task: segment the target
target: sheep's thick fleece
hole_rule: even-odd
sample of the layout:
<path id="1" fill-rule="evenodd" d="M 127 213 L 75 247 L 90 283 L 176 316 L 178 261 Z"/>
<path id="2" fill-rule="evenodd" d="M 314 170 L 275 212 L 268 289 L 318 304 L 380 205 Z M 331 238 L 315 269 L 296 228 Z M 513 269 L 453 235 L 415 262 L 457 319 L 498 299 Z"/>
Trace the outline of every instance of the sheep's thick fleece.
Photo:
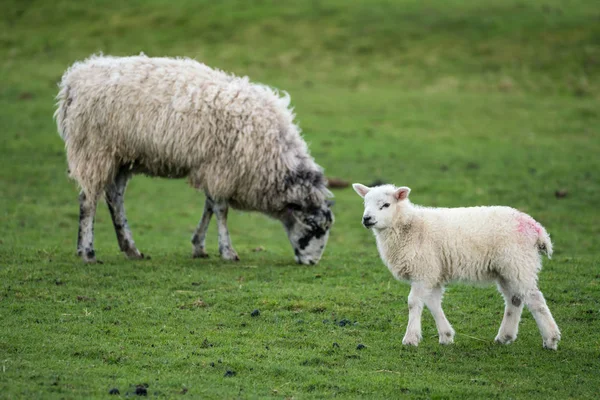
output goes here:
<path id="1" fill-rule="evenodd" d="M 135 246 L 125 215 L 123 196 L 128 180 L 136 174 L 173 178 L 187 177 L 192 186 L 206 192 L 207 199 L 203 216 L 192 238 L 194 257 L 206 257 L 205 238 L 211 216 L 216 215 L 219 235 L 219 250 L 223 259 L 239 260 L 232 246 L 227 228 L 228 207 L 261 212 L 282 221 L 298 262 L 308 264 L 317 263 L 324 251 L 333 217 L 326 199 L 332 194 L 327 190 L 322 168 L 314 162 L 296 124 L 287 93 L 282 96 L 267 86 L 251 83 L 247 77 L 236 77 L 190 59 L 150 58 L 142 55 L 132 57 L 94 56 L 69 68 L 63 76 L 58 97 L 58 108 L 55 114 L 59 132 L 65 143 L 70 174 L 81 186 L 78 252 L 86 262 L 96 262 L 93 246 L 93 226 L 97 200 L 101 194 L 105 194 L 121 250 L 131 258 L 145 258 Z"/>
<path id="2" fill-rule="evenodd" d="M 204 189 L 215 199 L 226 199 L 236 208 L 269 212 L 282 209 L 291 201 L 303 203 L 322 204 L 328 193 L 323 184 L 317 191 L 314 185 L 293 185 L 299 177 L 307 182 L 325 183 L 321 171 L 310 155 L 297 127 L 293 121 L 294 115 L 289 106 L 289 95 L 281 97 L 270 87 L 251 83 L 247 77 L 236 77 L 190 59 L 152 58 L 142 55 L 131 57 L 94 56 L 82 62 L 75 63 L 63 76 L 58 97 L 59 105 L 56 116 L 60 133 L 65 142 L 70 172 L 86 193 L 100 191 L 115 176 L 118 166 L 125 164 L 154 176 L 179 177 L 187 176 L 194 187 Z"/>

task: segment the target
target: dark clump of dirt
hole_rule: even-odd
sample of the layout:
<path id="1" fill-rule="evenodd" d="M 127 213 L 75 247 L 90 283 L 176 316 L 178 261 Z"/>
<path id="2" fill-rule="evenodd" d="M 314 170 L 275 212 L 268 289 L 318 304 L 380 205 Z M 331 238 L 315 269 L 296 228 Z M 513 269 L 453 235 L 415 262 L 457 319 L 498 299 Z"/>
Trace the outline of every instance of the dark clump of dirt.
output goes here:
<path id="1" fill-rule="evenodd" d="M 336 348 L 340 348 L 339 344 L 337 342 L 333 342 L 333 347 Z"/>
<path id="2" fill-rule="evenodd" d="M 347 325 L 351 325 L 352 323 L 352 321 L 345 319 L 343 319 L 336 323 L 341 327 L 343 327 Z"/>
<path id="3" fill-rule="evenodd" d="M 200 346 L 202 348 L 208 348 L 213 347 L 213 344 L 209 342 L 207 338 L 205 338 Z"/>
<path id="4" fill-rule="evenodd" d="M 564 189 L 560 189 L 562 190 L 556 190 L 555 193 L 555 197 L 561 199 L 559 198 L 563 198 L 567 197 L 568 193 L 568 191 Z"/>
<path id="5" fill-rule="evenodd" d="M 139 396 L 147 396 L 147 392 L 148 384 L 143 384 L 139 385 L 136 385 L 136 387 L 135 394 Z"/>
<path id="6" fill-rule="evenodd" d="M 215 363 L 213 362 L 211 362 L 210 365 L 211 367 L 215 367 Z"/>
<path id="7" fill-rule="evenodd" d="M 18 96 L 19 100 L 28 100 L 33 99 L 34 96 L 33 93 L 29 92 L 23 92 Z"/>
<path id="8" fill-rule="evenodd" d="M 250 315 L 252 316 L 250 317 L 256 317 L 260 316 L 260 310 L 256 309 L 252 311 Z"/>
<path id="9" fill-rule="evenodd" d="M 81 302 L 92 302 L 97 300 L 94 298 L 90 298 L 86 296 L 77 296 L 77 300 Z"/>
<path id="10" fill-rule="evenodd" d="M 348 187 L 351 184 L 347 181 L 339 178 L 331 177 L 333 178 L 327 178 L 328 186 L 330 188 L 335 189 L 339 189 Z"/>
<path id="11" fill-rule="evenodd" d="M 367 347 L 363 344 L 358 344 L 356 348 L 357 350 L 361 350 L 366 348 Z"/>
<path id="12" fill-rule="evenodd" d="M 117 388 L 112 388 L 111 390 L 110 388 L 109 394 L 112 395 L 119 395 L 120 393 L 119 389 Z"/>
<path id="13" fill-rule="evenodd" d="M 59 286 L 64 284 L 64 282 L 57 278 L 55 281 L 55 283 L 58 287 Z"/>
<path id="14" fill-rule="evenodd" d="M 231 370 L 227 370 L 224 375 L 224 377 L 232 377 L 236 375 L 236 372 Z"/>

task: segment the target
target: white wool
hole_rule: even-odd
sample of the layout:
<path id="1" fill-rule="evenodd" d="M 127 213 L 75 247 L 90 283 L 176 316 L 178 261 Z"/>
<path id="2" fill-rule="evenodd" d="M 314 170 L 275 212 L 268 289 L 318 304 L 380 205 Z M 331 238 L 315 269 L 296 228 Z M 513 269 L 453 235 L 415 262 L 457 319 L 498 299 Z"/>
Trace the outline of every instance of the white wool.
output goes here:
<path id="1" fill-rule="evenodd" d="M 497 282 L 510 302 L 513 297 L 527 301 L 537 295 L 537 275 L 541 268 L 540 251 L 552 255 L 552 246 L 549 235 L 541 225 L 528 215 L 512 208 L 503 206 L 456 208 L 430 208 L 413 205 L 408 198 L 411 189 L 405 187 L 397 188 L 392 185 L 383 185 L 372 189 L 356 183 L 353 188 L 364 198 L 365 208 L 363 223 L 374 230 L 380 257 L 396 279 L 409 281 L 426 296 L 431 296 L 431 290 L 439 291 L 440 311 L 443 286 L 451 281 L 458 280 L 475 282 L 486 281 Z M 559 337 L 557 326 L 551 339 Z M 553 320 L 547 324 L 552 325 L 556 325 Z M 510 333 L 516 337 L 516 331 Z"/>
<path id="2" fill-rule="evenodd" d="M 65 144 L 70 175 L 81 186 L 78 252 L 86 262 L 96 262 L 93 246 L 93 221 L 97 200 L 105 192 L 121 249 L 131 258 L 144 258 L 135 246 L 124 212 L 123 198 L 127 182 L 131 176 L 139 173 L 168 178 L 187 178 L 192 186 L 206 192 L 208 206 L 193 237 L 194 257 L 205 257 L 204 241 L 211 215 L 216 214 L 219 231 L 219 249 L 223 258 L 230 260 L 239 259 L 232 246 L 226 226 L 228 207 L 262 212 L 278 219 L 283 223 L 294 250 L 296 261 L 309 264 L 318 262 L 326 244 L 333 218 L 326 200 L 332 194 L 327 190 L 322 168 L 314 162 L 294 120 L 289 95 L 280 96 L 276 90 L 264 85 L 251 83 L 247 77 L 238 77 L 209 67 L 191 59 L 152 58 L 142 55 L 131 57 L 93 56 L 70 67 L 62 77 L 55 116 L 60 134 Z"/>

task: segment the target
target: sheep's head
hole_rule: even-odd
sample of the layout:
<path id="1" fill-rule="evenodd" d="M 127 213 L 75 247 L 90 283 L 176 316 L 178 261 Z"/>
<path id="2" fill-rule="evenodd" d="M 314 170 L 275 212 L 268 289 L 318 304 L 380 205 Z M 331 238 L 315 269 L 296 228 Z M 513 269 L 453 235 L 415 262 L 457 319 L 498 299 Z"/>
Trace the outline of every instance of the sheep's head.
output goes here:
<path id="1" fill-rule="evenodd" d="M 321 206 L 311 207 L 303 207 L 298 204 L 288 204 L 286 208 L 282 213 L 281 218 L 287 233 L 290 242 L 294 249 L 296 262 L 303 264 L 316 264 L 320 259 L 324 251 L 329 235 L 329 231 L 334 221 L 334 217 L 330 207 L 333 203 L 329 201 L 325 201 Z"/>
<path id="2" fill-rule="evenodd" d="M 364 200 L 364 204 L 365 208 L 362 221 L 363 225 L 369 229 L 385 229 L 391 226 L 394 221 L 394 217 L 402 206 L 408 203 L 408 196 L 410 192 L 410 188 L 406 187 L 401 187 L 397 188 L 392 185 L 384 185 L 371 188 L 358 183 L 353 184 L 354 189 Z"/>

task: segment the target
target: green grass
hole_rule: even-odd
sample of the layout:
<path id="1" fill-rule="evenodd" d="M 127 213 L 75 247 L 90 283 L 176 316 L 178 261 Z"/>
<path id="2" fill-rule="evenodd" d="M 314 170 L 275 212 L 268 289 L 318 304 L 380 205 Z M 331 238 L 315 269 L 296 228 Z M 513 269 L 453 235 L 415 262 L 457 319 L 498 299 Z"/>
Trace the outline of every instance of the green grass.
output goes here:
<path id="1" fill-rule="evenodd" d="M 191 1 L 40 1 L 4 0 L 0 24 L 0 398 L 105 398 L 113 386 L 132 397 L 136 384 L 148 383 L 149 397 L 238 398 L 541 398 L 597 398 L 600 385 L 600 255 L 600 156 L 600 2 L 589 0 L 385 1 Z M 182 182 L 135 177 L 127 193 L 128 215 L 138 247 L 153 258 L 142 262 L 127 261 L 119 252 L 107 209 L 101 203 L 96 222 L 96 250 L 104 265 L 85 265 L 74 255 L 78 216 L 77 187 L 67 179 L 63 147 L 52 118 L 57 81 L 69 64 L 100 50 L 107 54 L 184 55 L 289 91 L 311 152 L 329 175 L 368 184 L 377 178 L 411 187 L 414 203 L 437 206 L 505 204 L 525 210 L 546 226 L 555 242 L 555 255 L 540 274 L 540 285 L 564 336 L 557 352 L 544 351 L 533 317 L 525 311 L 517 343 L 505 347 L 492 344 L 503 314 L 502 298 L 493 287 L 450 286 L 444 303 L 447 316 L 457 332 L 456 345 L 438 346 L 433 319 L 424 312 L 424 342 L 416 349 L 400 345 L 406 325 L 408 285 L 394 281 L 378 257 L 372 234 L 360 226 L 362 202 L 351 189 L 336 191 L 336 222 L 322 262 L 315 267 L 297 266 L 280 224 L 256 213 L 230 213 L 231 238 L 243 261 L 229 264 L 218 259 L 215 226 L 211 227 L 208 245 L 210 260 L 192 260 L 189 239 L 201 213 L 203 197 Z M 353 322 L 343 328 L 335 323 L 344 318 Z M 567 197 L 556 198 L 555 190 L 567 190 Z"/>

